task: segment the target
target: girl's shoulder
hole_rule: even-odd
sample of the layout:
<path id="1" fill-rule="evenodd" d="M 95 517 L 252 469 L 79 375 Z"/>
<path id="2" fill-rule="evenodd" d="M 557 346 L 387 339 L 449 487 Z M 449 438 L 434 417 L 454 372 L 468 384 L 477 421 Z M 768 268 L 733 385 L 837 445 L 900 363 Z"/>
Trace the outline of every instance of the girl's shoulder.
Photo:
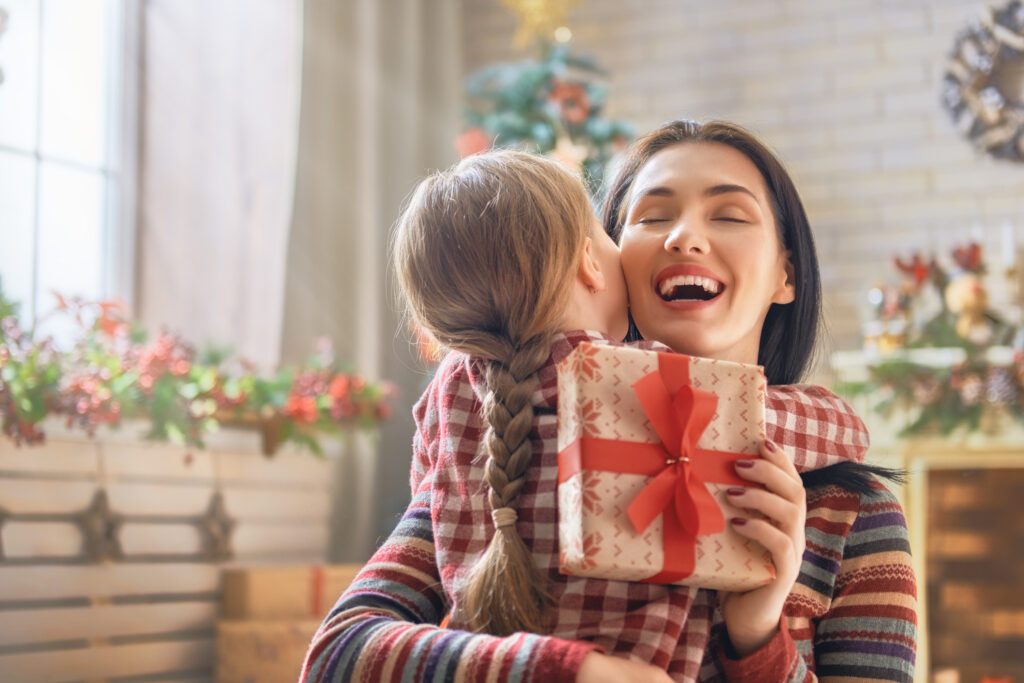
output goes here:
<path id="1" fill-rule="evenodd" d="M 430 381 L 413 408 L 414 418 L 420 423 L 436 418 L 440 412 L 454 408 L 469 409 L 465 402 L 472 402 L 475 396 L 474 386 L 482 372 L 472 358 L 464 353 L 451 351 L 439 363 Z"/>

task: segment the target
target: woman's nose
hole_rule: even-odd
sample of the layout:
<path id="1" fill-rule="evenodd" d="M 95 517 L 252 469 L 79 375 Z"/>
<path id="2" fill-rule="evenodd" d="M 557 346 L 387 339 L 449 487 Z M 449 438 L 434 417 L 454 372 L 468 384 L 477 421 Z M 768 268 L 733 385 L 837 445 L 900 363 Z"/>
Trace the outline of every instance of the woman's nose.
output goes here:
<path id="1" fill-rule="evenodd" d="M 705 232 L 697 220 L 684 220 L 680 219 L 673 227 L 666 237 L 664 245 L 665 250 L 677 254 L 708 254 L 709 246 Z"/>

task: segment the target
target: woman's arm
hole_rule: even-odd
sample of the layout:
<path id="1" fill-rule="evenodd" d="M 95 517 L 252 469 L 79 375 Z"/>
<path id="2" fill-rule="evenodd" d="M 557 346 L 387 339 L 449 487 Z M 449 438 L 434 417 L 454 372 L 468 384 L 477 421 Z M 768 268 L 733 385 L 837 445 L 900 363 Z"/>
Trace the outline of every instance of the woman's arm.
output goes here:
<path id="1" fill-rule="evenodd" d="M 793 682 L 851 680 L 913 681 L 916 648 L 916 584 L 910 560 L 908 533 L 902 509 L 892 494 L 878 483 L 874 491 L 861 495 L 832 487 L 810 493 L 806 530 L 807 546 L 795 589 L 788 600 L 778 631 L 765 646 L 745 657 L 738 658 L 725 637 L 720 638 L 713 657 L 724 680 L 773 680 Z M 814 606 L 825 605 L 823 613 Z M 813 662 L 814 672 L 807 664 Z"/>
<path id="2" fill-rule="evenodd" d="M 429 485 L 419 491 L 391 536 L 364 567 L 327 616 L 309 647 L 299 680 L 304 683 L 363 681 L 445 681 L 459 683 L 466 681 L 518 681 L 573 680 L 586 654 L 593 649 L 592 645 L 523 633 L 502 638 L 441 628 L 437 626 L 450 608 L 436 566 L 429 503 Z"/>

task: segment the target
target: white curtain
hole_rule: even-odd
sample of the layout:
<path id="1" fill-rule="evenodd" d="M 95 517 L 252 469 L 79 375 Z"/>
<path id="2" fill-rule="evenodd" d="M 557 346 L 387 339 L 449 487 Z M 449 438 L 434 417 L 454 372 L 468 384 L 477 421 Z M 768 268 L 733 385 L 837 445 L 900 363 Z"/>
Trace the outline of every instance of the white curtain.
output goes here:
<path id="1" fill-rule="evenodd" d="M 311 353 L 316 336 L 333 338 L 339 357 L 369 377 L 393 380 L 402 391 L 395 413 L 378 438 L 356 440 L 352 453 L 337 464 L 334 559 L 363 560 L 407 502 L 412 427 L 409 408 L 422 389 L 423 369 L 413 356 L 400 317 L 388 270 L 387 237 L 404 198 L 427 171 L 454 163 L 461 76 L 459 1 L 450 0 L 146 0 L 143 18 L 141 169 L 138 286 L 139 315 L 150 330 L 165 326 L 196 342 L 229 343 L 244 356 L 268 367 L 301 361 Z"/>
<path id="2" fill-rule="evenodd" d="M 237 352 L 263 366 L 274 366 L 280 357 L 287 237 L 292 204 L 298 129 L 302 9 L 300 0 L 146 0 L 143 18 L 143 42 L 137 311 L 149 330 L 166 326 L 196 343 L 231 344 Z"/>
<path id="3" fill-rule="evenodd" d="M 288 249 L 282 340 L 283 357 L 293 362 L 307 356 L 314 336 L 327 335 L 334 339 L 341 357 L 351 360 L 359 372 L 396 381 L 402 393 L 393 419 L 386 424 L 378 441 L 364 443 L 360 457 L 348 461 L 350 469 L 339 472 L 335 559 L 363 560 L 378 537 L 387 533 L 409 498 L 408 481 L 412 427 L 409 408 L 422 389 L 423 371 L 412 356 L 390 282 L 387 247 L 390 230 L 408 193 L 427 171 L 452 164 L 457 158 L 452 142 L 458 132 L 461 79 L 459 3 L 455 0 L 305 0 L 300 128 L 294 205 Z M 358 465 L 371 460 L 372 468 Z"/>

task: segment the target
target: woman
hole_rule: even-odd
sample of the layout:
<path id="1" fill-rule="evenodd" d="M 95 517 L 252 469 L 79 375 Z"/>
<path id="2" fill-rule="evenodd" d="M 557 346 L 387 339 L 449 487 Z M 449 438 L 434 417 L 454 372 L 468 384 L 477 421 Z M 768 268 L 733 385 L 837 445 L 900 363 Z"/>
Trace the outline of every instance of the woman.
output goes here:
<path id="1" fill-rule="evenodd" d="M 603 213 L 605 229 L 620 245 L 635 333 L 665 343 L 680 353 L 763 365 L 770 385 L 792 384 L 802 377 L 811 359 L 820 319 L 820 277 L 809 224 L 794 185 L 777 159 L 747 131 L 728 123 L 670 122 L 637 142 L 608 191 Z M 916 585 L 911 567 L 905 519 L 898 503 L 871 475 L 893 476 L 892 471 L 846 462 L 800 476 L 785 459 L 764 458 L 747 467 L 746 477 L 766 488 L 729 490 L 732 503 L 763 515 L 764 519 L 734 520 L 734 530 L 763 544 L 772 554 L 778 573 L 772 584 L 743 594 L 701 591 L 695 610 L 715 622 L 700 679 L 802 681 L 829 678 L 912 681 L 916 643 Z M 825 435 L 833 426 L 829 414 L 819 414 L 817 428 L 802 431 Z"/>

